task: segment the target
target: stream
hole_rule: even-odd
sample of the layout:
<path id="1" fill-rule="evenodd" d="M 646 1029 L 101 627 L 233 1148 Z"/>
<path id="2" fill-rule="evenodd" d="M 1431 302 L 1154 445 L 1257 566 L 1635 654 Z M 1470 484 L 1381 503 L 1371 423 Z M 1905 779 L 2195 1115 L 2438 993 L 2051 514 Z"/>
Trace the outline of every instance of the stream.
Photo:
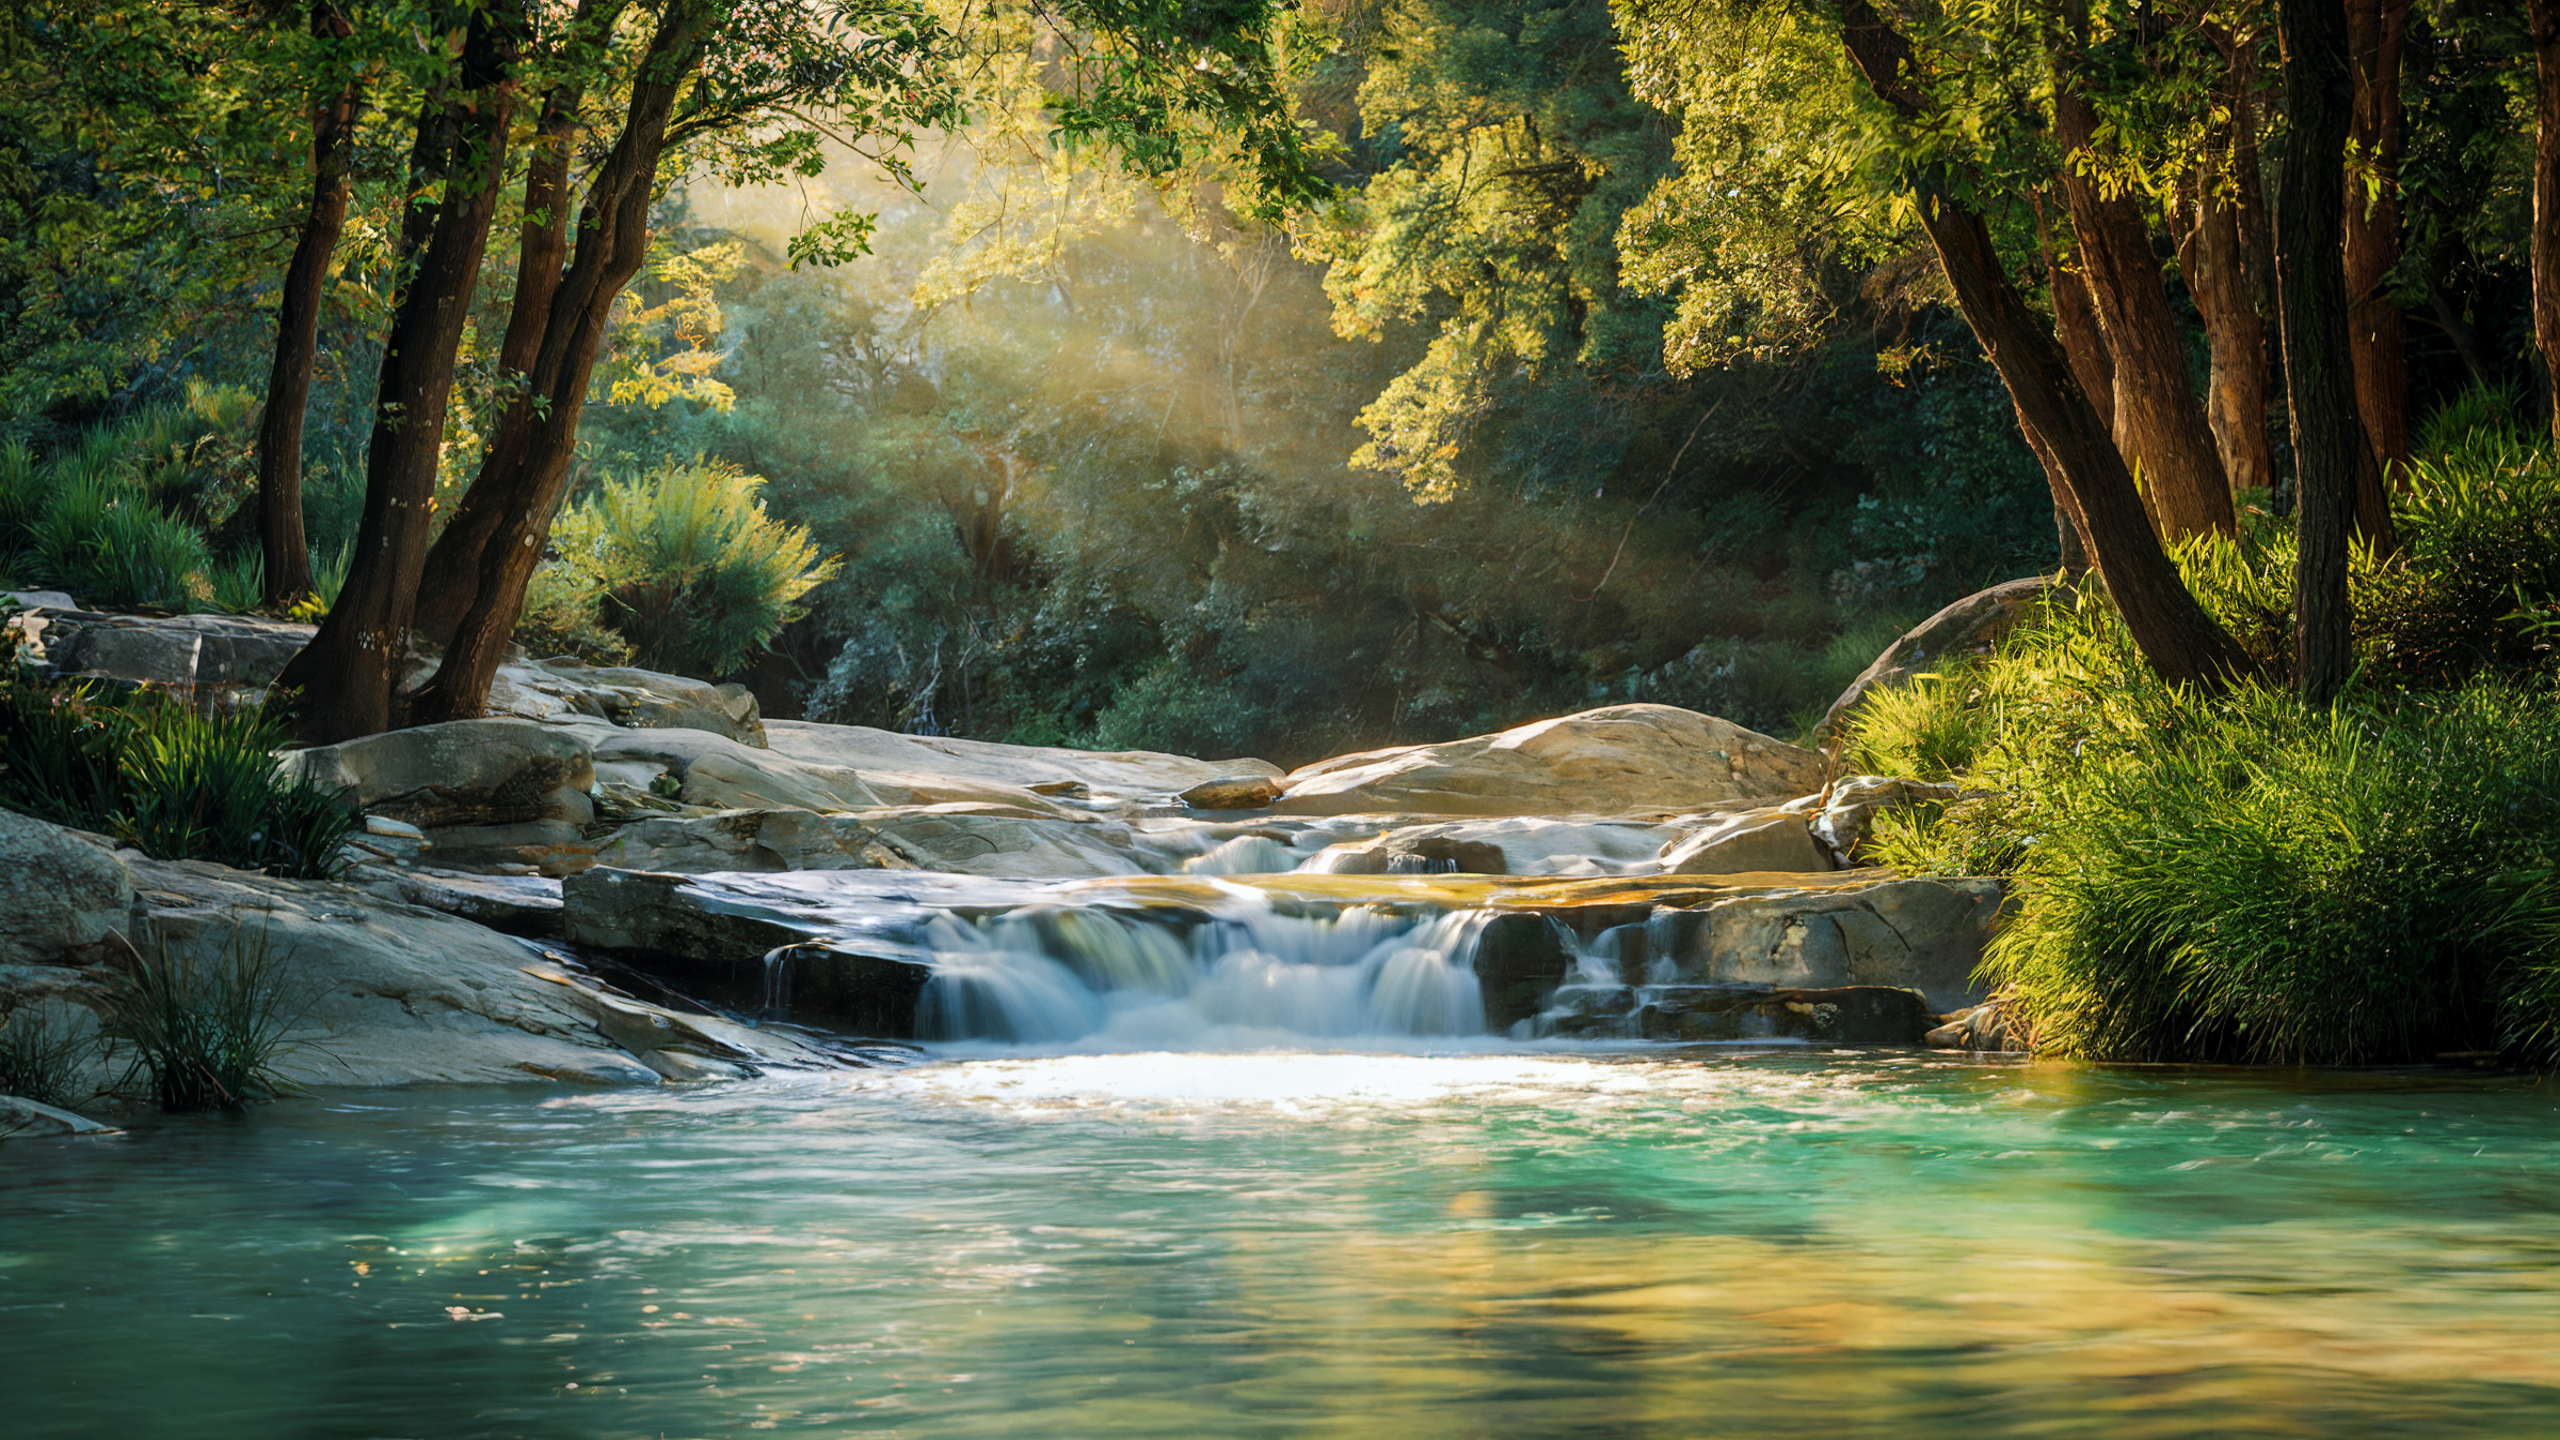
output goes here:
<path id="1" fill-rule="evenodd" d="M 464 1090 L 318 1094 L 237 1116 L 150 1117 L 125 1136 L 0 1157 L 0 1330 L 11 1437 L 706 1437 L 763 1433 L 926 1437 L 1947 1435 L 2538 1435 L 2560 1425 L 2560 1094 L 2547 1081 L 2429 1072 L 2330 1074 L 2104 1069 L 1817 1046 L 1573 1046 L 1426 1035 L 1215 1052 L 1089 1048 L 1095 1035 L 1147 1026 L 1106 1015 L 1074 1047 L 942 1046 L 913 1066 L 640 1091 Z"/>

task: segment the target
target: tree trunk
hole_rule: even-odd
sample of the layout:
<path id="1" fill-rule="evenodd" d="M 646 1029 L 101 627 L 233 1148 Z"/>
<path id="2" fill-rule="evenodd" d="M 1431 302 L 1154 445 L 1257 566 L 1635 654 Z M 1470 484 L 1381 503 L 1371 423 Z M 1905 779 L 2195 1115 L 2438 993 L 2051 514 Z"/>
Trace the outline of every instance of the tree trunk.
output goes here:
<path id="1" fill-rule="evenodd" d="M 2403 314 L 2389 292 L 2390 272 L 2400 259 L 2398 175 L 2404 128 L 2399 91 L 2401 57 L 2409 18 L 2409 0 L 2346 0 L 2345 11 L 2353 91 L 2350 132 L 2357 164 L 2345 182 L 2344 261 L 2354 375 L 2359 412 L 2380 479 L 2397 482 L 2408 455 L 2407 381 Z"/>
<path id="2" fill-rule="evenodd" d="M 2560 441 L 2560 0 L 2528 0 L 2529 39 L 2535 55 L 2536 145 L 2532 184 L 2533 220 L 2530 260 L 2534 332 L 2549 384 L 2551 430 L 2555 441 Z"/>
<path id="3" fill-rule="evenodd" d="M 498 358 L 499 383 L 515 393 L 505 406 L 484 457 L 483 469 L 509 467 L 520 461 L 538 409 L 532 379 L 569 252 L 569 216 L 574 204 L 568 181 L 581 94 L 564 86 L 547 93 L 528 159 L 516 286 Z M 432 549 L 428 574 L 438 577 L 423 586 L 416 621 L 419 631 L 440 643 L 450 640 L 477 586 L 451 583 L 452 576 L 476 577 L 481 554 L 504 520 L 476 483 L 465 495 Z"/>
<path id="4" fill-rule="evenodd" d="M 257 439 L 257 487 L 254 495 L 264 567 L 264 603 L 281 610 L 311 593 L 312 580 L 301 498 L 303 432 L 314 371 L 319 321 L 335 247 L 342 235 L 352 189 L 351 176 L 361 85 L 352 73 L 313 104 L 313 184 L 306 219 L 287 270 L 280 299 L 277 343 Z M 344 40 L 353 30 L 342 9 L 327 0 L 317 0 L 311 11 L 311 30 L 318 41 Z"/>
<path id="5" fill-rule="evenodd" d="M 2288 121 L 2276 225 L 2282 327 L 2296 458 L 2298 555 L 2295 594 L 2295 658 L 2299 693 L 2305 704 L 2326 705 L 2342 690 L 2352 669 L 2352 616 L 2347 571 L 2360 465 L 2371 462 L 2355 403 L 2346 285 L 2339 249 L 2344 206 L 2343 165 L 2352 102 L 2345 15 L 2339 0 L 2282 0 L 2279 16 L 2287 56 L 2285 68 Z"/>
<path id="6" fill-rule="evenodd" d="M 2245 653 L 2195 600 L 2155 534 L 2125 462 L 2073 374 L 2061 347 L 2020 297 L 1993 247 L 1986 224 L 1940 176 L 1923 174 L 1916 183 L 1923 221 L 1970 325 L 2008 387 L 2032 443 L 2049 455 L 2084 523 L 2097 567 L 2144 658 L 2166 679 L 2216 691 L 2250 670 Z M 1841 0 L 1843 35 L 1850 57 L 1872 90 L 1910 121 L 1928 120 L 1930 103 L 1901 79 L 1910 58 L 1909 43 L 1864 0 Z"/>
<path id="7" fill-rule="evenodd" d="M 2207 333 L 2210 359 L 2206 413 L 2232 492 L 2271 491 L 2276 481 L 2267 421 L 2268 385 L 2267 338 L 2250 269 L 2253 258 L 2245 233 L 2241 175 L 2256 179 L 2254 121 L 2249 101 L 2250 74 L 2244 53 L 2233 45 L 2217 97 L 2231 118 L 2212 138 L 2215 162 L 2228 156 L 2228 170 L 2212 162 L 2195 174 L 2181 247 L 2181 267 Z"/>
<path id="8" fill-rule="evenodd" d="M 402 286 L 386 345 L 367 464 L 367 490 L 354 558 L 342 592 L 312 641 L 287 665 L 276 684 L 299 695 L 296 731 L 307 743 L 331 743 L 393 729 L 400 661 L 408 642 L 457 350 L 505 172 L 505 144 L 512 97 L 509 78 L 521 8 L 493 6 L 472 13 L 456 87 L 422 109 L 418 157 L 426 164 L 429 185 L 412 190 L 403 236 L 423 239 L 415 269 Z"/>
<path id="9" fill-rule="evenodd" d="M 2100 416 L 2101 423 L 2112 431 L 2114 424 L 2114 365 L 2107 348 L 2085 277 L 2076 267 L 2066 266 L 2051 239 L 2039 202 L 2038 225 L 2039 239 L 2059 338 L 2077 381 Z"/>
<path id="10" fill-rule="evenodd" d="M 2071 495 L 2068 483 L 2050 448 L 2026 421 L 2022 411 L 2018 415 L 2022 433 L 2045 474 L 2053 500 L 2060 570 L 2065 577 L 2076 581 L 2092 567 L 2091 552 L 2085 521 Z"/>
<path id="11" fill-rule="evenodd" d="M 2056 60 L 2055 133 L 2065 152 L 2062 180 L 2079 244 L 2080 259 L 2114 365 L 2114 435 L 2127 463 L 2136 465 L 2163 537 L 2174 540 L 2204 533 L 2230 533 L 2234 523 L 2229 487 L 2211 429 L 2189 383 L 2186 354 L 2141 207 L 2130 195 L 2109 195 L 2087 168 L 2095 158 L 2095 110 L 2070 87 L 2066 61 Z"/>
<path id="12" fill-rule="evenodd" d="M 700 0 L 678 0 L 665 11 L 635 74 L 622 132 L 602 165 L 580 215 L 575 256 L 554 293 L 528 392 L 543 403 L 529 418 L 522 446 L 503 456 L 494 449 L 464 499 L 468 506 L 485 506 L 493 520 L 474 566 L 437 564 L 437 585 L 471 586 L 441 666 L 414 698 L 413 715 L 421 723 L 479 717 L 569 480 L 577 428 L 616 299 L 647 258 L 649 211 L 673 106 L 701 60 L 711 18 Z"/>

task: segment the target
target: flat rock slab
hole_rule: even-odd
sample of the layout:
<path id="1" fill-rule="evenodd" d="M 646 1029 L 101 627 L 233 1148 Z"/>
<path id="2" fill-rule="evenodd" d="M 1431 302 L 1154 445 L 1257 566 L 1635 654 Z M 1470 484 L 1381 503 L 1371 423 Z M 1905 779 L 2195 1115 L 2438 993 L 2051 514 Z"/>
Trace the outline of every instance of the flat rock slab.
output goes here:
<path id="1" fill-rule="evenodd" d="M 81 1136 L 114 1136 L 124 1132 L 63 1109 L 15 1096 L 0 1095 L 0 1140 Z"/>
<path id="2" fill-rule="evenodd" d="M 1909 990 L 1874 985 L 1816 989 L 1721 985 L 1669 985 L 1632 988 L 1550 1032 L 1577 1038 L 1615 1038 L 1694 1042 L 1781 1040 L 1839 1044 L 1916 1045 L 1934 1019 L 1919 995 Z"/>
<path id="3" fill-rule="evenodd" d="M 1816 792 L 1824 782 L 1824 757 L 1713 717 L 1669 706 L 1640 704 L 1602 708 L 1443 744 L 1399 747 L 1331 759 L 1290 773 L 1274 811 L 1291 814 L 1340 814 L 1377 811 L 1435 815 L 1627 815 L 1695 810 L 1752 799 L 1779 800 Z"/>

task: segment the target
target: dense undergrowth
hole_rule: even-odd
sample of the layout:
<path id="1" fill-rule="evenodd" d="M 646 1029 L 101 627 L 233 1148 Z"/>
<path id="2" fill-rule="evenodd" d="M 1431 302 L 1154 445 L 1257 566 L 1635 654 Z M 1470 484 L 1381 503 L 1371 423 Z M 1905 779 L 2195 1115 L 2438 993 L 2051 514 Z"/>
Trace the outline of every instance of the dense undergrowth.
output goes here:
<path id="1" fill-rule="evenodd" d="M 326 790 L 281 773 L 276 752 L 285 739 L 279 722 L 260 711 L 196 705 L 191 698 L 145 690 L 115 703 L 82 686 L 47 687 L 13 679 L 0 683 L 0 805 L 58 824 L 114 835 L 157 859 L 203 859 L 292 877 L 325 878 L 339 867 L 339 852 L 356 819 Z"/>
<path id="2" fill-rule="evenodd" d="M 2104 595 L 2058 591 L 1990 656 L 1876 697 L 1852 722 L 1847 760 L 1860 769 L 1964 782 L 1976 798 L 1886 816 L 1876 836 L 1878 858 L 1912 872 L 2008 875 L 2015 881 L 2016 913 L 1989 950 L 1985 968 L 2039 1052 L 2120 1060 L 2375 1063 L 2491 1049 L 2540 1065 L 2560 1061 L 2560 674 L 2560 460 L 2500 426 L 2439 441 L 2399 504 L 2401 555 L 2360 555 L 2354 576 L 2363 669 L 2334 710 L 2305 710 L 2285 686 L 2282 634 L 2290 583 L 2290 536 L 2262 515 L 2237 541 L 2202 544 L 2180 557 L 2193 587 L 2267 667 L 2263 679 L 2211 698 L 2163 685 L 2146 669 Z"/>

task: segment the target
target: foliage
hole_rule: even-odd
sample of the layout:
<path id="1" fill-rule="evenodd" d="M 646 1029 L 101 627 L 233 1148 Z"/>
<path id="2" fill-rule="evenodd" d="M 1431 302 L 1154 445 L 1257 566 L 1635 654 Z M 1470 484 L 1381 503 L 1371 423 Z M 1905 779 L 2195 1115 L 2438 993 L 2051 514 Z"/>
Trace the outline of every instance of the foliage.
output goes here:
<path id="1" fill-rule="evenodd" d="M 156 1101 L 167 1111 L 237 1110 L 274 1097 L 287 1086 L 277 1072 L 278 1062 L 296 1048 L 288 1037 L 317 995 L 296 982 L 271 943 L 269 930 L 238 924 L 206 955 L 204 946 L 154 938 L 128 952 L 99 1008 L 101 1035 L 112 1044 L 132 1047 L 130 1074 L 146 1078 Z"/>
<path id="2" fill-rule="evenodd" d="M 2362 685 L 2333 711 L 2303 710 L 2275 687 L 2204 699 L 2153 680 L 2102 593 L 2056 594 L 1986 662 L 1962 662 L 1870 700 L 1853 719 L 1845 762 L 1859 769 L 1963 782 L 1979 799 L 1888 813 L 1874 832 L 1878 859 L 1912 872 L 2009 875 L 2022 902 L 1985 961 L 2042 1051 L 2114 1059 L 2375 1062 L 2495 1046 L 2547 1063 L 2560 1052 L 2560 694 L 2549 655 L 2516 620 L 2516 589 L 2490 604 L 2473 585 L 2485 555 L 2549 563 L 2550 546 L 2531 542 L 2555 505 L 2547 461 L 2477 436 L 2416 467 L 2416 488 L 2400 502 L 2405 559 L 2360 558 Z M 2232 542 L 2206 542 L 2180 555 L 2191 586 L 2216 616 L 2275 663 L 2288 620 L 2290 547 L 2281 526 L 2261 519 Z M 2551 582 L 2527 565 L 2526 599 L 2548 605 Z M 2516 557 L 2492 542 L 2526 536 Z"/>
<path id="3" fill-rule="evenodd" d="M 275 721 L 252 709 L 201 709 L 176 697 L 145 691 L 112 705 L 80 686 L 48 689 L 16 680 L 0 692 L 0 802 L 55 823 L 112 833 L 158 859 L 198 859 L 296 877 L 327 878 L 355 819 L 332 795 L 300 779 L 282 776 L 275 754 L 283 735 Z"/>
<path id="4" fill-rule="evenodd" d="M 643 474 L 606 481 L 591 497 L 563 516 L 553 533 L 561 567 L 600 596 L 602 622 L 629 642 L 636 662 L 659 669 L 715 677 L 734 671 L 799 614 L 801 597 L 836 573 L 837 561 L 822 559 L 806 528 L 772 520 L 757 497 L 764 481 L 724 462 L 697 458 L 690 463 L 670 463 Z"/>

